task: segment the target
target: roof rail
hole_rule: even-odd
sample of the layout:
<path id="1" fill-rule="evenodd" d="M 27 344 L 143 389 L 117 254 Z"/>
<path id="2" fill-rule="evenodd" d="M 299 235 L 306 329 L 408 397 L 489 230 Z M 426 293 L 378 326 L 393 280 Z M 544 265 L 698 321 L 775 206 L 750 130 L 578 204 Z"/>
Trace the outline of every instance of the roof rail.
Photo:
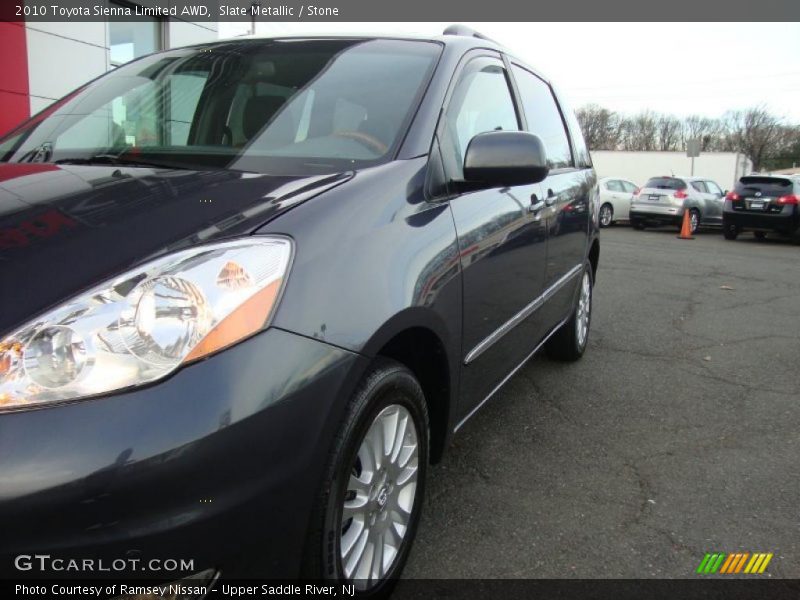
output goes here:
<path id="1" fill-rule="evenodd" d="M 473 37 L 495 43 L 497 43 L 496 41 L 467 26 L 459 24 L 454 24 L 449 26 L 443 31 L 443 35 L 451 35 Z"/>

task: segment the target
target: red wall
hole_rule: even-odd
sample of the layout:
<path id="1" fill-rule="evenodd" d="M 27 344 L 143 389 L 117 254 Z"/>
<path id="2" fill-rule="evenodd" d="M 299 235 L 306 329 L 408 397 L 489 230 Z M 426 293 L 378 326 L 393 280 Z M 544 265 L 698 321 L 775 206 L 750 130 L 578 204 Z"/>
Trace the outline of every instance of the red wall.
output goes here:
<path id="1" fill-rule="evenodd" d="M 24 22 L 0 22 L 0 54 L 3 58 L 2 65 L 0 69 L 0 136 L 11 129 L 29 116 L 30 109 L 26 33 Z"/>

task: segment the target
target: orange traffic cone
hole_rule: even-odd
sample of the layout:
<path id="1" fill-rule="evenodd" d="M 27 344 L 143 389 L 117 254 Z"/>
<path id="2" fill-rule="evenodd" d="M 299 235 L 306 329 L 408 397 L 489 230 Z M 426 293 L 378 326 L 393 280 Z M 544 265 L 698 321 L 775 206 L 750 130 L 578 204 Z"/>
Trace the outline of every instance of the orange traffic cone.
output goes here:
<path id="1" fill-rule="evenodd" d="M 691 240 L 695 238 L 692 235 L 691 225 L 690 218 L 690 212 L 687 208 L 684 211 L 682 226 L 678 239 L 686 239 Z"/>

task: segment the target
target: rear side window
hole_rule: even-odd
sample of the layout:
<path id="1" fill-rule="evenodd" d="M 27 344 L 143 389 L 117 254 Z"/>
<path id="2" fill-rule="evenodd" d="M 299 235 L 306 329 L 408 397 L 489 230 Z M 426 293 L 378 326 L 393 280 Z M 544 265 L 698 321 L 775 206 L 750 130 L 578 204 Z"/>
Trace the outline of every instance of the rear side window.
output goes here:
<path id="1" fill-rule="evenodd" d="M 624 191 L 623 190 L 621 182 L 617 180 L 609 180 L 606 184 L 607 189 L 611 191 L 620 192 Z"/>
<path id="2" fill-rule="evenodd" d="M 763 196 L 780 196 L 792 193 L 793 189 L 793 185 L 790 179 L 771 177 L 763 177 L 747 176 L 741 178 L 735 187 L 735 191 L 741 195 L 751 195 L 756 192 L 760 192 Z"/>
<path id="3" fill-rule="evenodd" d="M 550 168 L 555 169 L 569 167 L 574 165 L 569 140 L 562 116 L 549 85 L 539 78 L 528 71 L 516 65 L 512 65 L 513 74 L 520 92 L 523 107 L 527 118 L 529 131 L 539 136 L 544 142 Z"/>
<path id="4" fill-rule="evenodd" d="M 708 193 L 708 189 L 707 188 L 705 182 L 699 181 L 695 181 L 691 183 L 692 187 L 697 191 L 703 193 Z"/>
<path id="5" fill-rule="evenodd" d="M 621 181 L 621 184 L 626 192 L 630 193 L 634 193 L 635 192 L 637 188 L 636 187 L 633 183 L 626 181 Z"/>
<path id="6" fill-rule="evenodd" d="M 687 186 L 686 182 L 681 179 L 672 177 L 656 177 L 648 179 L 644 187 L 651 188 L 677 190 L 685 189 Z"/>
<path id="7" fill-rule="evenodd" d="M 708 189 L 709 193 L 718 194 L 718 195 L 722 195 L 722 191 L 716 183 L 712 181 L 705 181 L 706 186 Z"/>

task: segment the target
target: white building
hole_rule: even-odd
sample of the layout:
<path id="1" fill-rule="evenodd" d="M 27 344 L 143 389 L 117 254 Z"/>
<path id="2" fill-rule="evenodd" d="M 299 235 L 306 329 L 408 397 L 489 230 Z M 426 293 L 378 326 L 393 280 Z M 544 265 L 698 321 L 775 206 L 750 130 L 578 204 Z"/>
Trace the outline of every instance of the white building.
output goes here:
<path id="1" fill-rule="evenodd" d="M 0 51 L 3 57 L 3 67 L 0 71 L 0 135 L 86 82 L 134 58 L 160 50 L 218 39 L 217 23 L 193 23 L 174 18 L 146 18 L 139 16 L 136 21 L 86 22 L 0 22 Z M 110 7 L 118 3 L 113 0 L 106 0 Z"/>
<path id="2" fill-rule="evenodd" d="M 634 151 L 592 151 L 591 155 L 598 177 L 617 177 L 629 180 L 641 187 L 650 177 L 669 175 L 688 176 L 693 175 L 707 178 L 716 182 L 725 190 L 733 189 L 736 180 L 752 171 L 752 162 L 740 153 L 705 152 L 694 159 L 694 166 L 692 170 L 692 159 L 687 157 L 685 152 L 657 152 Z"/>

